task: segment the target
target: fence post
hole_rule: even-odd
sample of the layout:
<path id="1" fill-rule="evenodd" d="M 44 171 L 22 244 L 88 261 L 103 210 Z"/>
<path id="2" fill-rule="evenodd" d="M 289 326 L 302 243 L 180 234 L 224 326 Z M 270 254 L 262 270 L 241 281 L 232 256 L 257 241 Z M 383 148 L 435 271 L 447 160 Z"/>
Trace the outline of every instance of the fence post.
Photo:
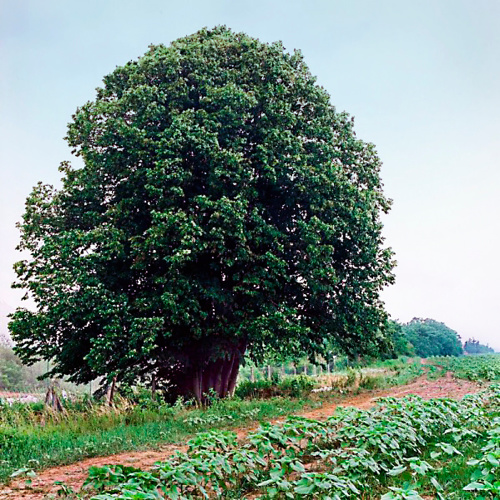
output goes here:
<path id="1" fill-rule="evenodd" d="M 267 367 L 267 378 L 270 379 L 271 379 L 271 368 L 269 364 Z"/>
<path id="2" fill-rule="evenodd" d="M 113 402 L 116 386 L 117 378 L 115 375 L 107 389 L 106 398 L 108 406 L 113 406 Z"/>
<path id="3" fill-rule="evenodd" d="M 156 376 L 154 373 L 152 376 L 152 381 L 151 392 L 152 398 L 154 398 L 156 393 Z"/>
<path id="4" fill-rule="evenodd" d="M 255 377 L 254 366 L 251 366 L 251 370 L 250 377 L 252 383 L 255 382 Z"/>

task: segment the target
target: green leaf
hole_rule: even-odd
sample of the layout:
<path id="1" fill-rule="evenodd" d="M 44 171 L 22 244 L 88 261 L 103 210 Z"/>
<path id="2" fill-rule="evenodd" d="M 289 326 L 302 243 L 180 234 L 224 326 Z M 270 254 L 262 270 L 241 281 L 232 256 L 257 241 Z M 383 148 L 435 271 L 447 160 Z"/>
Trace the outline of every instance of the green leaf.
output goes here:
<path id="1" fill-rule="evenodd" d="M 400 475 L 402 473 L 407 470 L 406 466 L 402 465 L 400 465 L 395 467 L 389 471 L 388 472 L 389 475 L 394 476 Z"/>
<path id="2" fill-rule="evenodd" d="M 466 491 L 481 490 L 485 489 L 485 485 L 481 483 L 477 482 L 471 482 L 466 486 L 462 489 Z"/>
<path id="3" fill-rule="evenodd" d="M 308 485 L 301 485 L 294 488 L 294 492 L 300 495 L 308 495 L 315 491 L 316 487 L 313 483 Z"/>

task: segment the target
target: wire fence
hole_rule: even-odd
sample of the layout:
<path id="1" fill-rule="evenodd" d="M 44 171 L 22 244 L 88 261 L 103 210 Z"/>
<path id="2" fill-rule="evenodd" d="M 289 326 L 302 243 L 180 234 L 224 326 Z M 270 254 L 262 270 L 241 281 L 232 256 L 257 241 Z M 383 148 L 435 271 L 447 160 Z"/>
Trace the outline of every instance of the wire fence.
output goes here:
<path id="1" fill-rule="evenodd" d="M 85 385 L 77 386 L 61 380 L 37 380 L 36 376 L 43 373 L 39 367 L 35 370 L 30 367 L 23 367 L 23 370 L 33 371 L 30 376 L 17 381 L 16 386 L 2 384 L 2 367 L 0 367 L 0 401 L 44 401 L 47 391 L 54 386 L 64 397 L 76 394 L 87 394 L 92 397 L 94 391 L 100 386 L 99 381 L 94 381 Z M 332 356 L 328 362 L 318 363 L 313 363 L 303 360 L 299 362 L 291 362 L 279 364 L 267 364 L 263 366 L 257 366 L 250 362 L 241 367 L 238 378 L 239 382 L 246 381 L 255 381 L 267 379 L 279 379 L 290 376 L 303 375 L 314 377 L 331 374 L 346 369 L 350 364 L 346 357 Z M 26 376 L 26 371 L 22 374 Z"/>
<path id="2" fill-rule="evenodd" d="M 239 375 L 239 380 L 244 380 L 255 381 L 264 379 L 281 378 L 288 376 L 305 375 L 314 377 L 331 374 L 338 371 L 343 370 L 349 366 L 349 362 L 347 358 L 343 357 L 334 356 L 327 362 L 315 364 L 306 361 L 291 363 L 284 363 L 280 365 L 274 365 L 270 364 L 262 366 L 257 366 L 253 364 L 248 364 L 241 369 Z"/>

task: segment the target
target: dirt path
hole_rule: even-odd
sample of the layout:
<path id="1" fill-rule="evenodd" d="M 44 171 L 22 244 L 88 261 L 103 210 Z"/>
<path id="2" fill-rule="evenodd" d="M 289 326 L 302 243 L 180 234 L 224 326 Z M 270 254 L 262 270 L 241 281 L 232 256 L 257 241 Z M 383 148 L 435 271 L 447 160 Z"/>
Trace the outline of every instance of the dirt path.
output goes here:
<path id="1" fill-rule="evenodd" d="M 143 468 L 149 468 L 156 462 L 166 459 L 177 450 L 184 451 L 187 447 L 179 445 L 166 445 L 154 450 L 139 452 L 127 452 L 105 457 L 95 457 L 74 464 L 43 470 L 34 480 L 29 488 L 22 480 L 15 481 L 8 486 L 0 490 L 0 500 L 12 500 L 16 499 L 39 500 L 46 498 L 55 498 L 59 487 L 54 485 L 54 481 L 62 481 L 76 490 L 80 488 L 86 476 L 89 467 L 117 463 Z M 465 395 L 476 392 L 481 388 L 478 384 L 464 380 L 454 379 L 449 372 L 445 377 L 434 380 L 429 380 L 424 376 L 406 385 L 383 390 L 372 391 L 348 397 L 339 403 L 329 403 L 320 408 L 300 413 L 305 417 L 317 419 L 324 419 L 332 414 L 337 406 L 353 406 L 364 409 L 373 406 L 378 398 L 390 396 L 395 397 L 402 397 L 410 394 L 414 394 L 427 398 L 449 397 L 459 399 Z M 244 428 L 235 429 L 239 439 L 243 439 L 250 431 L 259 427 L 255 425 Z"/>

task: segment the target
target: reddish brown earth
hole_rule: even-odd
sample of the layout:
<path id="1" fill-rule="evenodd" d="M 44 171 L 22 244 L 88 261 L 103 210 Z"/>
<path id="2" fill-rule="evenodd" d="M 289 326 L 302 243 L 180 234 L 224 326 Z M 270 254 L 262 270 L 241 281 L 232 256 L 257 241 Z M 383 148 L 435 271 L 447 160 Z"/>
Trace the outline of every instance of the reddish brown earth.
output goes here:
<path id="1" fill-rule="evenodd" d="M 166 459 L 177 450 L 185 451 L 186 447 L 181 445 L 165 445 L 153 450 L 138 452 L 127 452 L 110 456 L 93 458 L 69 465 L 43 470 L 33 481 L 30 487 L 26 487 L 24 480 L 18 480 L 13 482 L 7 487 L 0 489 L 0 500 L 12 500 L 17 499 L 38 500 L 56 497 L 58 486 L 54 485 L 54 481 L 61 481 L 78 491 L 86 477 L 89 467 L 117 463 L 143 468 L 149 468 L 156 462 Z M 429 380 L 424 376 L 406 385 L 383 390 L 377 390 L 346 397 L 339 403 L 326 403 L 320 408 L 300 413 L 305 417 L 317 419 L 324 419 L 331 415 L 337 406 L 352 406 L 364 409 L 373 406 L 378 398 L 390 396 L 395 397 L 401 397 L 411 394 L 415 394 L 428 399 L 432 398 L 447 397 L 459 399 L 468 394 L 477 392 L 480 388 L 479 384 L 468 381 L 456 379 L 449 373 L 444 377 L 434 380 Z M 239 439 L 243 439 L 249 432 L 258 426 L 234 429 Z"/>

